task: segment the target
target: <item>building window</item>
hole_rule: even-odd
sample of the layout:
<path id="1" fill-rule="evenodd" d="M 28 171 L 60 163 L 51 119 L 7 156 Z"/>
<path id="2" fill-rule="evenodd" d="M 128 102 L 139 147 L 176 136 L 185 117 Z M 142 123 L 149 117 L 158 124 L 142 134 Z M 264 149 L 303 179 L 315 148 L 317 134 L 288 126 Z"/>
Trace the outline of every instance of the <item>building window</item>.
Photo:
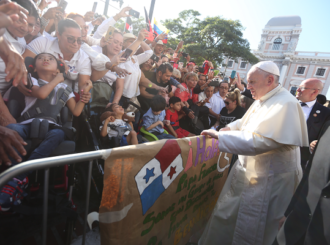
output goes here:
<path id="1" fill-rule="evenodd" d="M 290 93 L 295 96 L 296 94 L 297 88 L 299 87 L 293 86 L 290 88 Z"/>
<path id="2" fill-rule="evenodd" d="M 247 64 L 247 62 L 241 62 L 240 67 L 241 69 L 245 69 Z"/>
<path id="3" fill-rule="evenodd" d="M 300 74 L 302 74 L 303 75 L 305 71 L 305 67 L 298 67 L 297 72 L 295 73 Z"/>
<path id="4" fill-rule="evenodd" d="M 326 69 L 322 68 L 318 68 L 316 74 L 316 76 L 324 76 Z"/>
<path id="5" fill-rule="evenodd" d="M 232 67 L 233 65 L 233 61 L 228 61 L 227 67 Z"/>
<path id="6" fill-rule="evenodd" d="M 280 50 L 281 45 L 282 43 L 282 39 L 280 38 L 276 38 L 274 41 L 274 43 L 272 49 L 273 50 Z"/>

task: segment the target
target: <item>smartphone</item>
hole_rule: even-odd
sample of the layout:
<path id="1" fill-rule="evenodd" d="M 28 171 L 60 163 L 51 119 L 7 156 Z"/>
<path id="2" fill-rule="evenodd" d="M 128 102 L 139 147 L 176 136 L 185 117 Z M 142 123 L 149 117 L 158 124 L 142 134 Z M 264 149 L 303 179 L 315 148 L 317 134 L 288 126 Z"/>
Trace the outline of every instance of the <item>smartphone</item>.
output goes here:
<path id="1" fill-rule="evenodd" d="M 107 31 L 105 38 L 106 41 L 107 39 L 107 42 L 110 38 L 111 37 L 113 36 L 115 29 L 115 27 L 111 26 L 110 26 Z"/>
<path id="2" fill-rule="evenodd" d="M 182 56 L 185 58 L 190 54 L 182 52 Z"/>
<path id="3" fill-rule="evenodd" d="M 149 58 L 152 59 L 156 64 L 159 60 L 159 57 L 154 54 Z"/>
<path id="4" fill-rule="evenodd" d="M 61 7 L 63 11 L 64 12 L 68 4 L 68 2 L 64 0 L 61 0 L 59 3 L 58 7 Z"/>
<path id="5" fill-rule="evenodd" d="M 234 69 L 231 74 L 231 78 L 234 79 L 236 75 L 236 71 Z"/>
<path id="6" fill-rule="evenodd" d="M 27 75 L 27 83 L 26 88 L 31 89 L 33 85 L 31 75 L 29 72 Z"/>
<path id="7" fill-rule="evenodd" d="M 140 13 L 132 9 L 130 10 L 129 11 L 129 15 L 130 15 L 136 18 L 139 18 L 140 14 Z"/>
<path id="8" fill-rule="evenodd" d="M 94 12 L 95 14 L 97 6 L 98 2 L 94 2 L 92 10 L 92 12 Z"/>
<path id="9" fill-rule="evenodd" d="M 124 53 L 121 57 L 121 58 L 125 58 L 126 59 L 132 54 L 132 50 L 130 49 L 126 49 Z"/>
<path id="10" fill-rule="evenodd" d="M 183 67 L 183 62 L 179 62 L 178 67 L 180 69 L 184 68 Z"/>
<path id="11" fill-rule="evenodd" d="M 198 72 L 200 73 L 204 73 L 204 68 L 202 67 L 198 67 Z"/>
<path id="12" fill-rule="evenodd" d="M 178 69 L 178 64 L 174 63 L 173 65 L 173 69 L 174 68 Z"/>

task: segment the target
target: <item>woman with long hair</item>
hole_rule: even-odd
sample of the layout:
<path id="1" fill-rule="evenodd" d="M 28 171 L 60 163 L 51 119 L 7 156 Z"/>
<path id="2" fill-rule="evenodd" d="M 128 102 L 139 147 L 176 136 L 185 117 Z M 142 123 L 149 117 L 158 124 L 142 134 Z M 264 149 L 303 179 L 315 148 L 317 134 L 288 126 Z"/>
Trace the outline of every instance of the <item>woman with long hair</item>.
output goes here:
<path id="1" fill-rule="evenodd" d="M 221 109 L 219 121 L 217 123 L 214 127 L 218 130 L 222 128 L 226 127 L 226 125 L 234 121 L 243 117 L 246 111 L 242 106 L 241 108 L 241 103 L 240 96 L 241 98 L 240 90 L 236 88 L 233 92 L 228 92 L 224 100 L 225 106 L 222 110 Z"/>

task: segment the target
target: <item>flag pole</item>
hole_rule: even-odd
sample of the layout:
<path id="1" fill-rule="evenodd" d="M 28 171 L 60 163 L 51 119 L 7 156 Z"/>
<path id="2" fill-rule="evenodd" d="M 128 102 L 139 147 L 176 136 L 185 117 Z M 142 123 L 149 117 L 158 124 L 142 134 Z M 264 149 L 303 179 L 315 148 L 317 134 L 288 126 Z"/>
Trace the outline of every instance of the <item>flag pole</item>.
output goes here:
<path id="1" fill-rule="evenodd" d="M 127 31 L 126 30 L 127 17 L 126 16 L 125 25 L 124 23 L 124 28 L 123 32 Z"/>
<path id="2" fill-rule="evenodd" d="M 155 2 L 157 0 L 151 0 L 151 3 L 149 13 L 149 18 L 150 22 L 152 22 L 153 12 L 154 12 Z"/>

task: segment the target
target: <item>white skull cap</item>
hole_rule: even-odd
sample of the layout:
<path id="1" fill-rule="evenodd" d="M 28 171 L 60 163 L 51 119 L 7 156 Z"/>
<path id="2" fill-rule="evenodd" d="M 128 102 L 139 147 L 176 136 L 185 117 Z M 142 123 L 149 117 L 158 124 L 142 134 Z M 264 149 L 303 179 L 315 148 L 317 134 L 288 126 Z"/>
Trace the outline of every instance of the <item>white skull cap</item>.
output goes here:
<path id="1" fill-rule="evenodd" d="M 274 62 L 270 61 L 264 61 L 260 62 L 254 65 L 253 67 L 256 67 L 264 71 L 274 75 L 280 76 L 279 68 L 278 67 Z"/>

